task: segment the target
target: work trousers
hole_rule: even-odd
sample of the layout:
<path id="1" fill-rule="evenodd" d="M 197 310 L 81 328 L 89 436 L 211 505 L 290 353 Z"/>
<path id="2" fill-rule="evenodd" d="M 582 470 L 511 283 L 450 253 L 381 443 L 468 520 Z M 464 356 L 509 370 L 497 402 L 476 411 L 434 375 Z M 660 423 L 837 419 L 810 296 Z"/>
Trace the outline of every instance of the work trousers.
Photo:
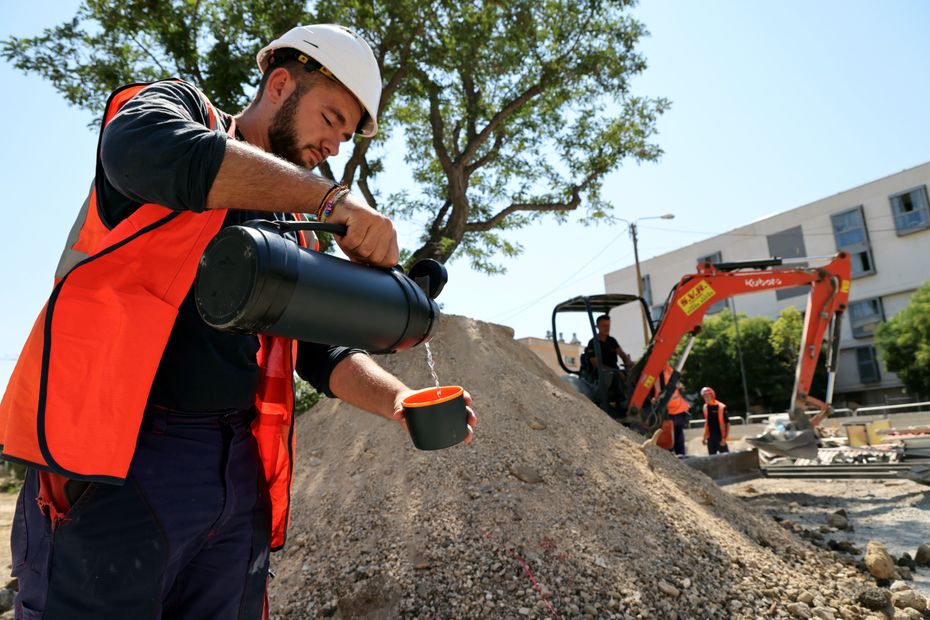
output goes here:
<path id="1" fill-rule="evenodd" d="M 685 441 L 685 435 L 684 431 L 687 424 L 688 414 L 686 413 L 681 413 L 677 414 L 669 414 L 673 424 L 674 445 L 673 448 L 674 454 L 683 456 L 686 454 Z"/>
<path id="2" fill-rule="evenodd" d="M 728 444 L 721 445 L 722 435 L 718 433 L 711 431 L 707 440 L 708 454 L 712 455 L 720 453 L 728 453 L 729 451 Z"/>
<path id="3" fill-rule="evenodd" d="M 54 525 L 36 500 L 39 493 L 39 472 L 29 469 L 17 504 L 12 531 L 13 574 L 20 579 L 15 608 L 16 618 L 27 620 L 152 620 L 163 618 L 182 620 L 261 619 L 263 611 L 269 560 L 270 528 L 270 505 L 255 441 L 250 431 L 251 411 L 193 415 L 150 407 L 146 412 L 127 478 L 122 486 L 92 482 L 67 506 L 57 508 L 64 514 Z"/>

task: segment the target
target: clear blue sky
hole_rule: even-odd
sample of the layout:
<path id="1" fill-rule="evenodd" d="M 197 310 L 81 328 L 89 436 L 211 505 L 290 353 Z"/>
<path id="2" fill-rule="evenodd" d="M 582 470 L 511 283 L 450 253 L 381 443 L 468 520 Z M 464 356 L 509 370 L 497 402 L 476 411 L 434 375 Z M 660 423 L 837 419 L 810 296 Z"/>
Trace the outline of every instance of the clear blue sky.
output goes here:
<path id="1" fill-rule="evenodd" d="M 644 0 L 634 12 L 652 33 L 640 46 L 650 66 L 633 84 L 636 94 L 670 98 L 673 108 L 660 120 L 658 141 L 666 152 L 658 163 L 630 164 L 609 177 L 604 190 L 620 217 L 632 219 L 673 212 L 676 220 L 641 222 L 639 247 L 643 258 L 670 251 L 776 212 L 789 209 L 930 160 L 930 2 L 919 0 L 770 0 Z M 16 355 L 48 293 L 58 255 L 92 178 L 97 134 L 85 128 L 93 115 L 70 107 L 45 81 L 21 74 L 0 61 L 0 114 L 5 121 L 0 173 L 4 188 L 5 239 L 0 246 L 0 266 L 5 293 L 0 311 L 0 385 L 5 385 Z M 441 298 L 445 311 L 513 326 L 518 337 L 546 334 L 553 304 L 578 294 L 603 292 L 603 275 L 634 262 L 625 224 L 587 229 L 574 222 L 561 226 L 549 221 L 513 235 L 526 249 L 504 277 L 474 274 L 463 260 L 450 264 L 450 281 Z M 0 1 L 0 37 L 33 35 L 74 15 L 75 0 Z M 402 245 L 415 246 L 417 231 L 412 224 L 400 223 Z"/>

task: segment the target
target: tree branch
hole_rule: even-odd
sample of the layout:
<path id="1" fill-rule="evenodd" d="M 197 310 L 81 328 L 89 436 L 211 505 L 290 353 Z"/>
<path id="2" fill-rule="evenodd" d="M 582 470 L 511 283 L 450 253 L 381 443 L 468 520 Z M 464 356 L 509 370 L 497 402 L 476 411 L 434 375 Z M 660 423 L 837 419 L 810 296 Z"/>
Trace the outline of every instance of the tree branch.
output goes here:
<path id="1" fill-rule="evenodd" d="M 451 201 L 447 199 L 443 205 L 436 214 L 432 223 L 429 228 L 430 238 L 434 239 L 439 238 L 442 227 L 442 222 L 449 209 L 452 205 Z"/>
<path id="2" fill-rule="evenodd" d="M 457 161 L 467 162 L 473 158 L 478 149 L 486 142 L 488 138 L 495 130 L 502 123 L 516 111 L 520 109 L 525 103 L 543 91 L 542 79 L 540 83 L 535 84 L 525 91 L 509 102 L 499 111 L 494 115 L 488 123 L 474 139 L 470 140 L 464 151 Z"/>
<path id="3" fill-rule="evenodd" d="M 468 73 L 464 73 L 462 77 L 463 90 L 466 97 L 467 122 L 466 129 L 466 135 L 469 142 L 473 141 L 476 136 L 476 127 L 475 123 L 477 115 L 478 101 L 479 98 L 474 86 L 473 76 Z"/>
<path id="4" fill-rule="evenodd" d="M 466 223 L 465 228 L 465 232 L 485 232 L 496 227 L 510 214 L 520 211 L 549 212 L 562 211 L 571 211 L 577 208 L 581 204 L 580 193 L 580 185 L 572 188 L 572 199 L 566 203 L 514 203 L 503 209 L 485 221 L 479 222 Z"/>
<path id="5" fill-rule="evenodd" d="M 503 137 L 501 134 L 497 134 L 493 145 L 486 154 L 473 163 L 465 166 L 466 175 L 469 176 L 476 170 L 483 166 L 498 155 L 500 147 L 503 141 Z"/>
<path id="6" fill-rule="evenodd" d="M 370 206 L 377 210 L 377 205 L 376 200 L 367 182 L 370 175 L 370 171 L 366 160 L 363 156 L 360 166 L 360 172 L 357 184 L 361 192 Z"/>
<path id="7" fill-rule="evenodd" d="M 424 75 L 422 79 L 426 80 L 430 107 L 430 122 L 432 130 L 432 142 L 438 158 L 446 174 L 451 177 L 455 164 L 451 159 L 444 143 L 444 122 L 441 116 L 439 98 L 439 86 L 430 80 Z"/>
<path id="8" fill-rule="evenodd" d="M 132 33 L 130 38 L 146 56 L 148 56 L 151 60 L 158 68 L 163 73 L 168 73 L 157 57 L 153 54 L 151 50 L 138 39 L 137 33 Z"/>

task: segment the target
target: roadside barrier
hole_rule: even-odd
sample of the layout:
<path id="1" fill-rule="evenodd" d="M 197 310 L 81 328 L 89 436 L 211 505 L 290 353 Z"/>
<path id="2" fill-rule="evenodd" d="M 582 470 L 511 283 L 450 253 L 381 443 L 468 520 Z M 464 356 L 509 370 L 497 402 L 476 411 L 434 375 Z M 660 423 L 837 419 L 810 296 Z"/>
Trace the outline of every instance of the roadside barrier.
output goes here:
<path id="1" fill-rule="evenodd" d="M 930 408 L 930 400 L 922 402 L 861 407 L 855 409 L 845 408 L 834 409 L 831 417 L 845 417 L 876 416 L 881 417 L 885 415 L 900 413 L 909 413 L 913 410 L 920 411 Z M 731 416 L 727 419 L 732 423 L 748 424 L 768 421 L 770 417 L 777 415 L 788 415 L 787 411 L 774 413 L 754 414 L 746 416 Z M 689 419 L 689 427 L 703 426 L 705 422 L 703 419 Z M 804 413 L 810 416 L 816 415 L 820 410 L 809 410 Z"/>

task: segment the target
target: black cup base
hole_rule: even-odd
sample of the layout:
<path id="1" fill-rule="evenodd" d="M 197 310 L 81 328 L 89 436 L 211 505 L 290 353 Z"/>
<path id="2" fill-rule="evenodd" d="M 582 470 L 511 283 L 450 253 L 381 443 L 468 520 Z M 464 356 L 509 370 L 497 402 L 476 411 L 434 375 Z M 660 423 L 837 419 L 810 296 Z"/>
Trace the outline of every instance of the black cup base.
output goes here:
<path id="1" fill-rule="evenodd" d="M 463 398 L 460 396 L 451 400 L 432 405 L 417 407 L 408 407 L 404 410 L 407 424 L 414 446 L 421 450 L 437 450 L 447 448 L 462 442 L 467 436 L 467 412 Z"/>

